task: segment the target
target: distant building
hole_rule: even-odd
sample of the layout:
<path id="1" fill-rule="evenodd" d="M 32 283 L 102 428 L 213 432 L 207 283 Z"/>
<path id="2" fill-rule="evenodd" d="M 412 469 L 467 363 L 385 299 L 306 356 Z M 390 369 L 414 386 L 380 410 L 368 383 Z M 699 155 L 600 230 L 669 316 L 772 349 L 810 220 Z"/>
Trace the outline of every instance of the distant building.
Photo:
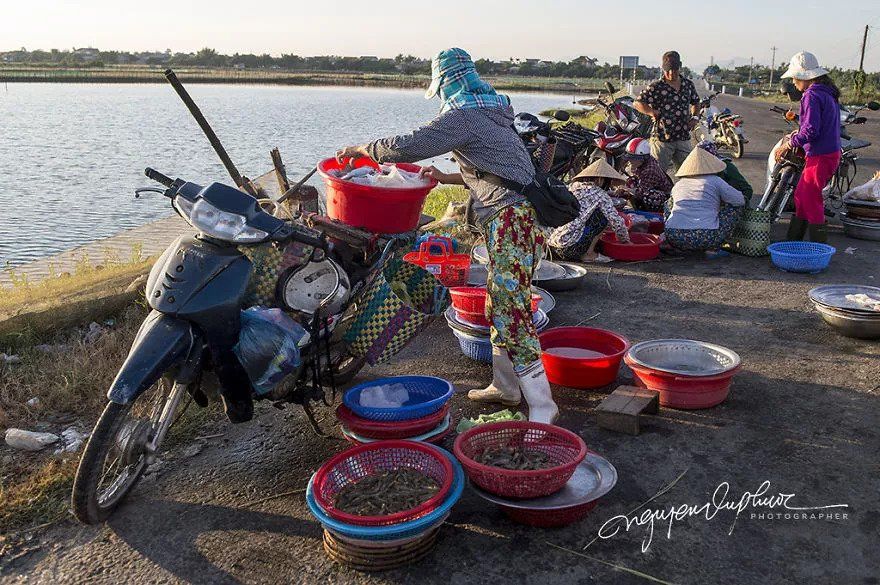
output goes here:
<path id="1" fill-rule="evenodd" d="M 594 67 L 598 66 L 598 59 L 586 56 L 580 56 L 570 62 L 575 65 L 580 65 L 590 67 Z"/>
<path id="2" fill-rule="evenodd" d="M 73 51 L 73 55 L 77 58 L 84 62 L 92 62 L 97 60 L 99 53 L 99 49 L 90 47 L 85 48 L 75 48 Z"/>
<path id="3" fill-rule="evenodd" d="M 26 57 L 26 51 L 11 51 L 0 54 L 4 63 L 14 63 L 23 62 Z"/>
<path id="4" fill-rule="evenodd" d="M 368 55 L 366 56 L 360 56 L 359 58 L 364 61 L 377 62 L 380 60 L 377 56 Z"/>

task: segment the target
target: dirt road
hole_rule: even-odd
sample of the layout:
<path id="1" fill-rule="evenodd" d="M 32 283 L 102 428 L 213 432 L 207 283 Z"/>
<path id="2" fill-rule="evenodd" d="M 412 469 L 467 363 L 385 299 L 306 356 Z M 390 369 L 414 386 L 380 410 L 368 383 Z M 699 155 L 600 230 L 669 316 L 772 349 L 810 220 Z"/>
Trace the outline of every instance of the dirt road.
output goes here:
<path id="1" fill-rule="evenodd" d="M 300 412 L 262 407 L 255 422 L 238 426 L 222 425 L 199 453 L 177 454 L 153 480 L 145 481 L 105 527 L 84 527 L 69 521 L 33 538 L 30 553 L 2 561 L 0 579 L 7 583 L 318 583 L 480 583 L 492 581 L 551 584 L 649 582 L 611 564 L 642 572 L 669 583 L 877 583 L 880 510 L 877 498 L 880 434 L 880 344 L 838 337 L 811 310 L 805 292 L 820 283 L 880 283 L 880 243 L 848 240 L 835 231 L 831 241 L 839 250 L 830 270 L 815 277 L 778 272 L 768 260 L 737 257 L 713 261 L 666 259 L 651 263 L 592 267 L 584 290 L 558 295 L 559 305 L 551 316 L 554 326 L 583 322 L 621 332 L 634 342 L 652 338 L 687 337 L 726 345 L 741 354 L 744 363 L 727 402 L 708 411 L 663 410 L 637 438 L 597 429 L 592 412 L 603 393 L 556 389 L 563 413 L 559 424 L 575 431 L 618 468 L 619 484 L 584 521 L 564 529 L 546 530 L 517 526 L 468 491 L 449 518 L 434 554 L 408 569 L 373 575 L 354 572 L 328 561 L 321 548 L 321 528 L 311 519 L 301 494 L 259 502 L 264 497 L 301 488 L 320 463 L 346 445 L 341 439 L 314 437 Z M 388 367 L 363 371 L 362 378 L 399 373 L 427 373 L 452 379 L 458 390 L 453 410 L 457 417 L 477 412 L 462 395 L 468 388 L 487 383 L 489 368 L 463 359 L 445 323 L 437 323 Z M 765 103 L 726 97 L 724 103 L 745 116 L 750 143 L 741 167 L 759 191 L 767 152 L 786 127 L 769 114 Z M 620 528 L 613 537 L 595 540 L 599 529 L 614 516 L 712 502 L 744 503 L 740 513 L 727 509 L 697 516 Z M 811 512 L 799 520 L 780 507 L 764 509 L 745 494 L 757 492 L 768 481 L 767 494 L 790 493 L 789 507 L 848 506 Z M 880 144 L 880 119 L 874 114 L 858 135 Z M 878 169 L 878 148 L 865 151 L 862 168 Z M 663 496 L 631 512 L 683 473 L 681 480 Z M 323 410 L 323 426 L 334 434 L 332 411 Z M 587 556 L 555 549 L 551 543 Z"/>

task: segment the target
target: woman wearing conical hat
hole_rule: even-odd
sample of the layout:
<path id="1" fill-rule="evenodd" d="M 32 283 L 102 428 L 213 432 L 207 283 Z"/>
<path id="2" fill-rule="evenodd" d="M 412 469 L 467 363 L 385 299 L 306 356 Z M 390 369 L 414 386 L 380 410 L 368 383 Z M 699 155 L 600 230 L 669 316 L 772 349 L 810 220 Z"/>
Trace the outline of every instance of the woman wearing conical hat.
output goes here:
<path id="1" fill-rule="evenodd" d="M 572 179 L 570 188 L 580 203 L 580 213 L 578 218 L 571 222 L 554 230 L 547 241 L 553 250 L 561 259 L 588 262 L 597 261 L 598 255 L 594 249 L 603 230 L 610 225 L 620 241 L 629 242 L 629 236 L 625 223 L 617 212 L 607 191 L 610 186 L 620 186 L 626 182 L 626 177 L 609 165 L 604 158 L 599 158 Z"/>
<path id="2" fill-rule="evenodd" d="M 717 174 L 725 170 L 726 166 L 722 160 L 701 148 L 693 148 L 675 175 L 680 178 L 673 188 L 667 205 L 665 231 L 667 243 L 674 248 L 687 251 L 705 251 L 708 257 L 714 257 L 720 254 L 719 247 L 730 235 L 740 215 L 745 202 L 743 194 L 727 183 Z"/>

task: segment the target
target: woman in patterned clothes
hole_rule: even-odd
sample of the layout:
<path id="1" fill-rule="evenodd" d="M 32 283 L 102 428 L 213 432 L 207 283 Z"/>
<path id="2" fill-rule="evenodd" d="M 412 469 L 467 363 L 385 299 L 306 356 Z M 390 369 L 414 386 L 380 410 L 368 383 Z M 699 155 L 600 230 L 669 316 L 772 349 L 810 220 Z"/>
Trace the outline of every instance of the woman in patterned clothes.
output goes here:
<path id="1" fill-rule="evenodd" d="M 445 174 L 430 166 L 423 171 L 442 183 L 462 185 L 469 189 L 476 217 L 484 232 L 489 253 L 488 297 L 485 311 L 490 321 L 493 352 L 493 381 L 487 388 L 469 391 L 468 398 L 481 402 L 497 402 L 509 406 L 518 405 L 523 394 L 529 406 L 529 420 L 552 424 L 559 414 L 541 360 L 541 350 L 531 311 L 531 279 L 542 249 L 543 237 L 533 207 L 522 194 L 502 186 L 501 178 L 520 184 L 531 184 L 535 170 L 529 155 L 513 127 L 513 111 L 508 97 L 497 93 L 478 76 L 470 55 L 459 48 L 441 51 L 432 61 L 432 82 L 426 93 L 428 100 L 438 94 L 442 102 L 439 115 L 432 121 L 408 134 L 385 138 L 363 145 L 346 147 L 337 153 L 337 159 L 366 156 L 380 162 L 414 162 L 452 152 L 460 167 L 461 173 Z"/>
<path id="2" fill-rule="evenodd" d="M 625 223 L 614 207 L 610 197 L 605 189 L 612 183 L 621 184 L 627 179 L 607 163 L 603 157 L 595 161 L 572 179 L 571 190 L 580 203 L 580 213 L 578 218 L 571 222 L 554 230 L 548 239 L 551 249 L 564 260 L 569 260 L 591 262 L 596 260 L 598 256 L 594 250 L 600 235 L 609 224 L 621 242 L 629 242 L 629 235 Z"/>
<path id="3" fill-rule="evenodd" d="M 631 177 L 627 184 L 627 189 L 619 195 L 629 199 L 635 209 L 653 212 L 662 212 L 673 186 L 673 181 L 651 154 L 650 144 L 645 139 L 636 137 L 630 140 L 623 155 L 624 159 L 628 161 L 628 171 Z"/>

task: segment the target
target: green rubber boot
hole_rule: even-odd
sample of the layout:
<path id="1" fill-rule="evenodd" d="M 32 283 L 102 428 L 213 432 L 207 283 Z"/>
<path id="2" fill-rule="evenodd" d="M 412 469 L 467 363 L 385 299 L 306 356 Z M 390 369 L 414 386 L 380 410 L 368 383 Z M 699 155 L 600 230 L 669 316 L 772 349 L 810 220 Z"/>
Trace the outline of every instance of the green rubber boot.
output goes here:
<path id="1" fill-rule="evenodd" d="M 828 237 L 827 224 L 823 223 L 824 224 L 809 224 L 808 229 L 808 240 L 817 243 L 827 243 Z"/>
<path id="2" fill-rule="evenodd" d="M 807 231 L 808 224 L 806 220 L 793 216 L 790 221 L 787 233 L 786 239 L 790 241 L 799 241 L 803 239 Z"/>

